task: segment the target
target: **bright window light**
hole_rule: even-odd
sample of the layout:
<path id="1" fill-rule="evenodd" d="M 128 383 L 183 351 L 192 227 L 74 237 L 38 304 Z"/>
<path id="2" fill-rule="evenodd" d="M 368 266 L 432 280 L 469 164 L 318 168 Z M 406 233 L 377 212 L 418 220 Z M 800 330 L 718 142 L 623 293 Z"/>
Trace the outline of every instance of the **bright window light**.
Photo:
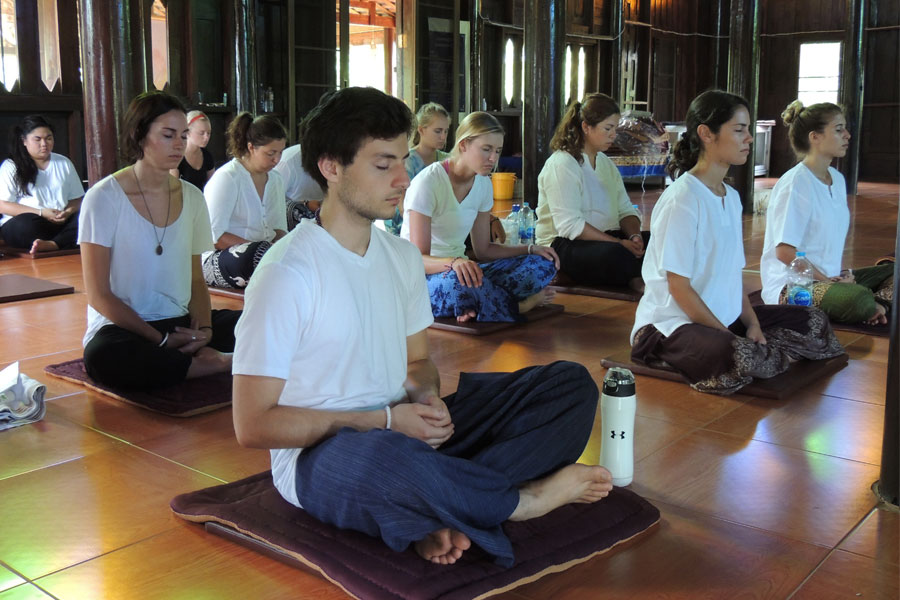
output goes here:
<path id="1" fill-rule="evenodd" d="M 512 38 L 508 38 L 505 45 L 504 64 L 504 94 L 507 105 L 511 104 L 514 96 L 514 83 L 515 55 L 514 46 Z"/>
<path id="2" fill-rule="evenodd" d="M 837 103 L 840 89 L 841 42 L 827 43 L 809 43 L 801 44 L 800 51 L 800 62 L 798 88 L 798 99 L 806 106 L 817 103 L 824 102 Z"/>
<path id="3" fill-rule="evenodd" d="M 19 73 L 16 14 L 15 9 L 15 2 L 3 0 L 0 4 L 0 82 L 7 91 L 11 91 L 18 79 Z"/>
<path id="4" fill-rule="evenodd" d="M 578 88 L 578 92 L 577 99 L 580 100 L 584 98 L 586 73 L 586 59 L 584 47 L 582 45 L 579 49 L 578 58 L 578 80 L 577 84 Z"/>
<path id="5" fill-rule="evenodd" d="M 571 46 L 567 46 L 566 51 L 564 73 L 564 92 L 567 96 L 566 101 L 567 104 L 572 99 L 568 97 L 571 93 L 571 78 L 572 56 L 572 50 Z"/>

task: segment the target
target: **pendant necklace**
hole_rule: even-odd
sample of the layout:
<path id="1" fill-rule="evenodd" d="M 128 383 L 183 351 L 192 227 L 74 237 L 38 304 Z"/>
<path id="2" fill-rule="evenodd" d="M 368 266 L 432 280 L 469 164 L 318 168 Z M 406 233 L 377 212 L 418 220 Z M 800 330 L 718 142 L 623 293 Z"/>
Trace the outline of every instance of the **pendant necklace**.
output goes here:
<path id="1" fill-rule="evenodd" d="M 168 225 L 170 213 L 172 195 L 171 186 L 169 186 L 169 196 L 166 215 L 165 224 L 163 228 L 162 238 L 157 232 L 157 227 L 154 221 L 136 173 L 136 171 L 133 167 L 133 172 L 136 183 L 147 212 L 150 221 L 154 231 L 154 235 L 157 241 L 157 245 L 155 251 L 156 255 L 162 255 L 163 251 L 162 242 L 164 240 Z"/>

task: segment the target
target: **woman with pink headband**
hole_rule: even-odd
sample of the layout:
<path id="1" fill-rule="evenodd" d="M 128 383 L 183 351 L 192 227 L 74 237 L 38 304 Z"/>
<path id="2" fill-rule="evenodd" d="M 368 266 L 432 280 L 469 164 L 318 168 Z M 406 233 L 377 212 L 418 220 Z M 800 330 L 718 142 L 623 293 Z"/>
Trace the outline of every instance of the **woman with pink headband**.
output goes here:
<path id="1" fill-rule="evenodd" d="M 184 156 L 177 169 L 172 171 L 171 174 L 193 184 L 202 191 L 215 171 L 215 165 L 212 155 L 206 148 L 210 140 L 211 126 L 209 119 L 202 111 L 194 110 L 187 113 L 188 133 L 187 144 Z"/>

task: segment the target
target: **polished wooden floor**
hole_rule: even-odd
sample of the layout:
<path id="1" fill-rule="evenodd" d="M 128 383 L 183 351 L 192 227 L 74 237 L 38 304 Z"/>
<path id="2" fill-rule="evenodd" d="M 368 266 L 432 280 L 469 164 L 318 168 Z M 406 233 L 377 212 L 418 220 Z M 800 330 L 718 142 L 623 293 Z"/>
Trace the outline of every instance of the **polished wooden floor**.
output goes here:
<path id="1" fill-rule="evenodd" d="M 887 357 L 887 340 L 852 334 L 839 334 L 852 359 L 848 367 L 793 398 L 777 402 L 741 395 L 726 397 L 699 394 L 682 385 L 639 377 L 634 489 L 661 508 L 662 522 L 654 533 L 561 574 L 552 575 L 502 596 L 509 599 L 656 598 L 898 598 L 898 514 L 880 506 L 870 489 L 879 472 Z M 47 416 L 42 422 L 0 433 L 0 600 L 47 599 L 221 599 L 342 598 L 342 591 L 327 582 L 226 542 L 172 516 L 167 501 L 179 493 L 241 478 L 268 468 L 268 453 L 240 448 L 235 442 L 229 409 L 189 419 L 171 419 L 116 402 L 43 374 L 43 366 L 80 356 L 86 301 L 78 256 L 38 260 L 0 259 L 0 273 L 20 273 L 74 285 L 76 294 L 0 305 L 0 367 L 19 359 L 24 372 L 47 383 Z M 433 358 L 442 375 L 442 393 L 454 391 L 460 371 L 508 370 L 559 359 L 580 361 L 602 382 L 601 358 L 626 348 L 636 304 L 560 294 L 565 315 L 483 338 L 429 331 Z M 899 186 L 864 184 L 851 203 L 854 219 L 846 250 L 851 264 L 863 266 L 894 247 Z M 745 217 L 746 286 L 756 286 L 765 219 Z M 658 193 L 637 191 L 633 199 L 648 216 Z M 597 461 L 600 437 L 592 437 L 582 460 Z M 216 298 L 216 307 L 235 307 L 234 302 Z"/>

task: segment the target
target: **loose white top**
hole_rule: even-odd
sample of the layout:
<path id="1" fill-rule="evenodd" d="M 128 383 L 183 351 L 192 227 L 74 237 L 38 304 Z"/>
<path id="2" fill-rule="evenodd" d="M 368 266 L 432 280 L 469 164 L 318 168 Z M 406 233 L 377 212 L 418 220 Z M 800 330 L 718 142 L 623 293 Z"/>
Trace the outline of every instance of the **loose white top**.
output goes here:
<path id="1" fill-rule="evenodd" d="M 693 175 L 686 173 L 681 176 L 662 194 L 652 212 L 650 228 L 651 235 L 642 266 L 645 290 L 637 308 L 634 327 L 631 334 L 632 343 L 636 331 L 648 324 L 653 324 L 665 337 L 691 321 L 670 294 L 667 279 L 668 271 L 688 278 L 692 287 L 719 321 L 728 327 L 740 316 L 742 307 L 742 269 L 745 263 L 743 244 L 740 197 L 736 190 L 726 185 L 725 203 Z"/>
<path id="2" fill-rule="evenodd" d="M 237 159 L 233 159 L 216 171 L 203 190 L 209 210 L 213 240 L 216 241 L 226 232 L 240 237 L 252 242 L 261 241 L 273 241 L 277 230 L 287 231 L 286 208 L 284 185 L 280 174 L 273 169 L 269 174 L 261 201 L 249 172 Z"/>
<path id="3" fill-rule="evenodd" d="M 829 166 L 832 182 L 830 187 L 820 180 L 801 162 L 781 176 L 772 191 L 767 209 L 765 237 L 760 269 L 763 286 L 762 299 L 768 304 L 777 304 L 780 292 L 788 280 L 788 266 L 776 258 L 776 249 L 779 244 L 788 244 L 805 253 L 808 260 L 826 276 L 833 277 L 840 275 L 843 251 L 850 220 L 845 181 L 841 173 Z"/>
<path id="4" fill-rule="evenodd" d="M 63 210 L 69 201 L 84 196 L 84 187 L 72 163 L 67 157 L 51 152 L 49 164 L 45 169 L 38 169 L 35 183 L 29 186 L 26 194 L 21 194 L 15 182 L 16 167 L 11 159 L 4 160 L 0 168 L 0 201 L 19 203 L 36 209 L 45 208 L 56 210 Z M 10 215 L 0 215 L 0 225 L 10 219 Z"/>
<path id="5" fill-rule="evenodd" d="M 284 186 L 284 192 L 286 199 L 294 201 L 321 201 L 324 197 L 323 191 L 319 184 L 306 172 L 302 165 L 301 146 L 297 144 L 286 149 L 282 154 L 281 160 L 274 169 L 281 175 Z"/>
<path id="6" fill-rule="evenodd" d="M 110 287 L 113 294 L 130 307 L 146 322 L 187 315 L 191 296 L 192 258 L 212 248 L 208 215 L 202 192 L 190 183 L 182 181 L 183 208 L 177 219 L 166 228 L 155 227 L 136 210 L 114 176 L 110 175 L 93 186 L 84 197 L 79 220 L 79 243 L 91 243 L 110 248 Z M 87 311 L 88 326 L 83 341 L 85 346 L 100 328 L 112 322 L 89 305 Z M 162 238 L 163 254 L 156 255 L 158 238 Z"/>
<path id="7" fill-rule="evenodd" d="M 376 410 L 405 397 L 403 385 L 407 375 L 407 337 L 423 330 L 433 322 L 421 253 L 409 243 L 374 227 L 364 257 L 349 251 L 312 220 L 305 220 L 265 254 L 247 288 L 243 313 L 237 325 L 233 374 L 273 377 L 286 380 L 278 405 L 334 411 Z M 295 460 L 303 448 L 271 449 L 272 471 L 275 485 L 285 499 L 300 507 L 295 488 Z"/>
<path id="8" fill-rule="evenodd" d="M 586 223 L 604 232 L 620 228 L 620 221 L 627 216 L 641 217 L 633 208 L 618 170 L 609 158 L 601 152 L 596 155 L 596 167 L 592 169 L 586 155 L 581 165 L 569 152 L 558 150 L 547 159 L 538 178 L 538 195 L 536 238 L 537 244 L 550 245 L 557 236 L 573 240 L 582 234 Z"/>
<path id="9" fill-rule="evenodd" d="M 431 218 L 431 256 L 452 257 L 465 256 L 465 239 L 470 233 L 479 212 L 490 212 L 493 206 L 493 187 L 489 177 L 477 175 L 471 189 L 462 202 L 458 201 L 453 191 L 449 176 L 441 162 L 436 162 L 423 169 L 412 181 L 404 199 L 404 216 L 400 236 L 409 241 L 409 212 L 414 211 Z"/>

